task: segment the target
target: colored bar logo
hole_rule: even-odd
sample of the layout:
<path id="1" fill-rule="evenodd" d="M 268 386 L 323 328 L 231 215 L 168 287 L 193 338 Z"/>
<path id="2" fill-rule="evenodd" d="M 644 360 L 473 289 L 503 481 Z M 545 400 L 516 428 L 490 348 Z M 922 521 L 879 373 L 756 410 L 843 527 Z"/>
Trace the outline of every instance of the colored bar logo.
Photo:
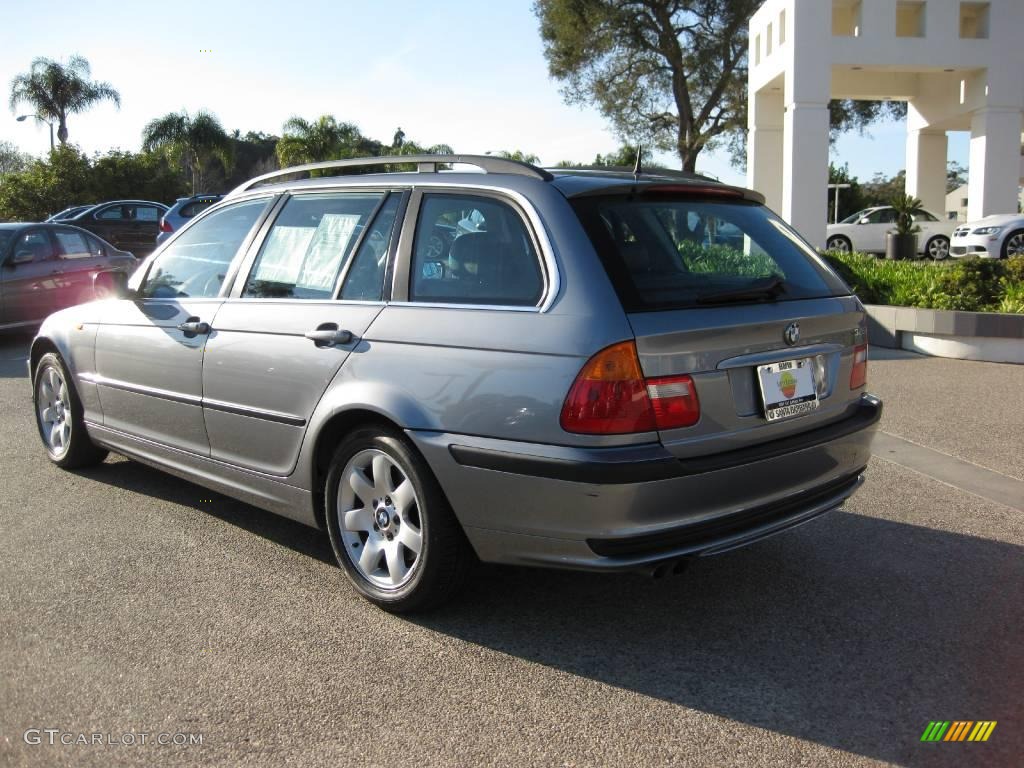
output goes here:
<path id="1" fill-rule="evenodd" d="M 954 741 L 959 742 L 967 741 L 976 742 L 988 741 L 998 721 L 930 721 L 924 731 L 920 740 L 924 742 Z"/>

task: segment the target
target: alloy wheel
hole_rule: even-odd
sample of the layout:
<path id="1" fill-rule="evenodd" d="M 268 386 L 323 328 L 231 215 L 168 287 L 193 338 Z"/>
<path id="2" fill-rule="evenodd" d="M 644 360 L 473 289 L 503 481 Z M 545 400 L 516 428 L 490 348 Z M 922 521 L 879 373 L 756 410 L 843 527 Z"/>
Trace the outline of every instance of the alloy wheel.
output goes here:
<path id="1" fill-rule="evenodd" d="M 37 416 L 42 433 L 52 454 L 59 457 L 67 452 L 70 442 L 72 427 L 70 398 L 67 385 L 61 373 L 52 366 L 46 369 L 40 378 L 37 387 Z"/>
<path id="2" fill-rule="evenodd" d="M 1024 255 L 1024 232 L 1019 232 L 1010 237 L 1011 238 L 1007 241 L 1006 250 L 1007 256 L 1010 257 L 1020 255 Z"/>
<path id="3" fill-rule="evenodd" d="M 936 237 L 929 242 L 928 247 L 928 256 L 935 260 L 941 260 L 947 258 L 949 254 L 949 241 L 944 238 Z"/>
<path id="4" fill-rule="evenodd" d="M 826 249 L 841 252 L 849 252 L 851 249 L 848 242 L 845 238 L 836 237 L 836 238 L 829 239 L 826 245 Z"/>
<path id="5" fill-rule="evenodd" d="M 361 576 L 380 588 L 396 589 L 411 579 L 419 564 L 423 543 L 419 500 L 411 480 L 398 463 L 384 451 L 368 448 L 350 458 L 341 474 L 336 509 L 339 530 L 346 553 Z"/>

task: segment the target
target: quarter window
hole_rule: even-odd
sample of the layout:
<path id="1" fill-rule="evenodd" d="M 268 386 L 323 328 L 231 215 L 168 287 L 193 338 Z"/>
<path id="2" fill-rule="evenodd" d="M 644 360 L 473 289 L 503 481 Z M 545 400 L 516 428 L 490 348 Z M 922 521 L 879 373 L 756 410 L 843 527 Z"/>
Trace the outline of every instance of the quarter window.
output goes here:
<path id="1" fill-rule="evenodd" d="M 333 297 L 337 279 L 363 229 L 383 197 L 383 193 L 342 193 L 298 196 L 290 198 L 275 222 L 262 246 L 242 293 L 242 297 L 263 298 L 328 299 Z"/>
<path id="2" fill-rule="evenodd" d="M 134 213 L 134 219 L 138 221 L 154 222 L 158 221 L 160 213 L 158 209 L 152 206 L 136 206 Z"/>
<path id="3" fill-rule="evenodd" d="M 218 295 L 229 266 L 267 204 L 268 197 L 232 205 L 210 214 L 176 238 L 153 262 L 141 291 L 143 296 L 152 298 L 203 297 L 214 297 Z"/>
<path id="4" fill-rule="evenodd" d="M 538 302 L 543 291 L 543 277 L 535 248 L 521 216 L 509 205 L 490 197 L 440 194 L 429 194 L 424 196 L 417 224 L 410 280 L 410 301 L 521 306 L 532 306 Z"/>

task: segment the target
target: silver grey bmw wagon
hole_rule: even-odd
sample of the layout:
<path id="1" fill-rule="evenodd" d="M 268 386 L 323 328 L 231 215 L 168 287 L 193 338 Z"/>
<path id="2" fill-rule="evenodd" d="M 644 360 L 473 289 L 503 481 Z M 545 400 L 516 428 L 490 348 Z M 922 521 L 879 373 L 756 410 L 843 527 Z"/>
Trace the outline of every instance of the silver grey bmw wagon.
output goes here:
<path id="1" fill-rule="evenodd" d="M 754 193 L 698 176 L 667 171 L 547 170 L 497 157 L 425 156 L 347 160 L 290 168 L 251 180 L 176 232 L 127 277 L 115 271 L 96 276 L 114 296 L 51 314 L 33 341 L 29 362 L 36 422 L 50 460 L 67 469 L 101 462 L 110 450 L 324 531 L 357 592 L 390 611 L 420 610 L 450 598 L 476 560 L 597 571 L 677 571 L 689 558 L 720 553 L 783 531 L 840 506 L 860 485 L 882 403 L 865 391 L 868 352 L 864 308 L 826 263 Z"/>

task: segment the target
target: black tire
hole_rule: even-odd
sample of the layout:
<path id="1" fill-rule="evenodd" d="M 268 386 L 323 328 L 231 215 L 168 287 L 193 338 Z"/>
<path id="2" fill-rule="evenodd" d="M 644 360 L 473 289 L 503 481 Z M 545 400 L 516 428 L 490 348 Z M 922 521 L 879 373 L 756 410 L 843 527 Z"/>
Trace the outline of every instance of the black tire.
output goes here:
<path id="1" fill-rule="evenodd" d="M 1009 249 L 1009 245 L 1012 239 L 1019 236 L 1024 236 L 1024 229 L 1018 229 L 1008 234 L 1004 239 L 1001 247 L 1000 258 L 1002 259 L 1006 259 L 1010 257 Z"/>
<path id="2" fill-rule="evenodd" d="M 42 356 L 36 367 L 33 379 L 33 413 L 39 434 L 50 461 L 64 469 L 73 469 L 99 464 L 107 457 L 108 451 L 95 445 L 90 439 L 85 426 L 83 408 L 72 378 L 58 353 L 51 352 Z M 62 403 L 62 422 L 70 423 L 70 432 L 66 443 L 59 448 L 52 445 L 49 437 L 44 432 L 44 422 L 41 415 L 40 404 L 43 389 L 42 385 L 44 377 L 48 377 L 51 371 L 55 371 L 64 383 L 67 394 L 67 404 Z"/>
<path id="3" fill-rule="evenodd" d="M 325 514 L 327 530 L 336 559 L 357 591 L 368 600 L 389 612 L 404 613 L 427 610 L 450 600 L 462 586 L 475 559 L 474 554 L 438 483 L 424 460 L 401 434 L 381 426 L 369 425 L 358 428 L 349 434 L 337 448 L 331 460 L 325 484 Z M 368 451 L 383 452 L 412 483 L 417 502 L 416 509 L 422 544 L 417 558 L 409 570 L 408 581 L 396 587 L 384 588 L 365 575 L 354 561 L 342 533 L 338 502 L 342 479 L 348 463 Z"/>
<path id="4" fill-rule="evenodd" d="M 851 254 L 853 250 L 852 246 L 852 242 L 848 237 L 841 235 L 836 235 L 829 238 L 826 243 L 826 250 L 833 250 L 844 251 Z M 838 241 L 840 241 L 845 244 L 845 248 L 835 248 L 832 244 Z"/>

